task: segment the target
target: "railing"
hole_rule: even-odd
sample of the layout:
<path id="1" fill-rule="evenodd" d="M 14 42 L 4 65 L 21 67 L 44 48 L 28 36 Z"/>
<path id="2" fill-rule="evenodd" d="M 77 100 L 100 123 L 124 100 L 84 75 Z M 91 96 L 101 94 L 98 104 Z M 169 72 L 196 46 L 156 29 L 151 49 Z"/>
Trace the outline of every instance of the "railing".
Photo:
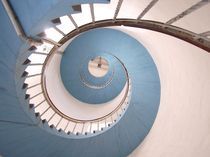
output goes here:
<path id="1" fill-rule="evenodd" d="M 129 104 L 129 100 L 131 95 L 131 81 L 129 78 L 128 72 L 123 63 L 115 56 L 115 57 L 121 64 L 124 70 L 126 78 L 126 90 L 124 95 L 121 101 L 114 110 L 107 114 L 101 117 L 99 117 L 95 119 L 90 119 L 86 120 L 76 119 L 68 116 L 64 114 L 55 106 L 53 102 L 50 98 L 47 91 L 46 84 L 46 79 L 45 75 L 42 75 L 42 83 L 43 93 L 46 99 L 46 100 L 55 113 L 61 117 L 61 119 L 66 119 L 64 120 L 68 121 L 66 125 L 63 130 L 68 133 L 75 133 L 76 135 L 81 134 L 94 133 L 103 129 L 110 126 L 112 124 L 122 115 Z M 74 127 L 71 131 L 67 129 L 70 123 L 70 122 L 74 124 L 75 128 Z M 55 125 L 58 126 L 61 121 L 60 121 Z M 46 67 L 43 68 L 43 74 L 44 72 Z M 56 115 L 52 115 L 52 117 L 50 120 L 55 116 Z M 78 128 L 75 126 L 80 126 L 82 127 Z M 89 128 L 85 129 L 85 126 Z M 48 120 L 47 122 L 49 123 L 50 121 Z M 47 60 L 46 60 L 47 63 L 49 61 Z M 51 57 L 49 55 L 49 57 L 48 59 Z M 95 126 L 95 130 L 94 128 Z"/>
<path id="2" fill-rule="evenodd" d="M 34 108 L 36 112 L 40 113 L 35 115 L 41 116 L 42 122 L 46 122 L 52 127 L 54 127 L 60 131 L 62 130 L 68 134 L 81 135 L 79 134 L 85 135 L 89 133 L 95 133 L 98 131 L 100 131 L 114 123 L 125 111 L 128 106 L 131 94 L 131 81 L 129 77 L 128 72 L 122 62 L 119 60 L 124 68 L 127 80 L 126 92 L 123 98 L 117 107 L 113 111 L 108 114 L 103 116 L 96 119 L 83 120 L 77 119 L 72 118 L 62 113 L 53 103 L 48 94 L 46 87 L 46 79 L 44 74 L 45 68 L 46 63 L 52 54 L 56 52 L 58 47 L 64 44 L 69 40 L 83 32 L 87 31 L 91 29 L 102 27 L 119 26 L 125 26 L 141 28 L 152 30 L 164 33 L 178 38 L 184 40 L 201 48 L 210 53 L 210 40 L 203 34 L 197 34 L 187 30 L 178 27 L 172 26 L 169 22 L 165 23 L 158 22 L 154 21 L 142 20 L 142 18 L 159 0 L 152 0 L 148 5 L 139 15 L 136 19 L 121 19 L 117 18 L 119 11 L 120 11 L 123 0 L 119 0 L 114 11 L 113 19 L 108 19 L 97 21 L 95 15 L 95 9 L 94 4 L 86 5 L 86 7 L 90 6 L 89 10 L 91 16 L 90 21 L 81 26 L 77 22 L 78 18 L 74 15 L 68 15 L 58 18 L 58 23 L 53 23 L 56 25 L 44 32 L 40 32 L 38 36 L 45 42 L 39 47 L 34 47 L 30 48 L 30 52 L 32 52 L 27 61 L 23 62 L 27 66 L 26 70 L 30 73 L 24 72 L 22 77 L 26 77 L 25 83 L 22 87 L 27 89 L 27 93 L 26 98 L 30 97 L 29 98 L 30 103 L 34 104 Z M 200 7 L 192 7 L 183 12 L 190 13 L 195 10 L 209 2 L 202 3 L 201 6 L 199 1 L 199 3 L 195 5 Z M 178 19 L 177 17 L 171 19 L 179 20 L 179 19 L 186 15 L 181 13 Z M 64 23 L 69 23 L 69 26 L 66 28 Z M 41 58 L 42 62 L 38 62 Z M 53 33 L 53 36 L 50 34 Z"/>
<path id="3" fill-rule="evenodd" d="M 124 113 L 129 104 L 131 93 L 131 81 L 129 77 L 128 72 L 124 64 L 115 56 L 114 57 L 119 61 L 123 68 L 125 73 L 126 79 L 126 88 L 125 93 L 122 99 L 115 109 L 109 113 L 95 119 L 90 119 L 86 120 L 76 119 L 62 113 L 56 106 L 50 98 L 47 91 L 46 84 L 46 77 L 44 74 L 48 60 L 50 60 L 50 57 L 57 51 L 57 47 L 45 43 L 42 47 L 37 48 L 36 50 L 32 48 L 33 51 L 31 55 L 35 54 L 39 56 L 43 56 L 42 63 L 34 63 L 37 59 L 33 57 L 33 56 L 26 60 L 28 61 L 23 63 L 27 65 L 27 69 L 33 67 L 38 67 L 39 70 L 35 69 L 35 71 L 31 71 L 30 74 L 26 73 L 25 78 L 26 76 L 25 84 L 29 84 L 31 86 L 26 86 L 26 93 L 31 95 L 25 98 L 29 99 L 30 104 L 34 104 L 33 107 L 36 113 L 36 116 L 41 118 L 42 122 L 45 123 L 47 122 L 51 128 L 55 127 L 58 131 L 62 130 L 68 134 L 72 134 L 77 136 L 80 135 L 87 135 L 92 132 L 93 134 L 97 132 L 102 131 L 106 128 L 109 127 L 119 119 Z M 32 58 L 36 60 L 31 62 Z"/>
<path id="4" fill-rule="evenodd" d="M 101 89 L 106 87 L 112 82 L 115 71 L 114 73 L 114 68 L 112 72 L 111 70 L 111 75 L 108 80 L 107 80 L 103 83 L 99 85 L 89 83 L 85 78 L 85 74 L 82 72 L 80 74 L 80 79 L 83 84 L 87 87 L 94 89 Z"/>
<path id="5" fill-rule="evenodd" d="M 159 0 L 152 0 L 140 14 L 135 18 L 131 19 L 121 18 L 117 18 L 121 8 L 125 0 L 118 0 L 115 7 L 113 15 L 110 19 L 106 18 L 102 20 L 97 21 L 96 15 L 97 15 L 95 10 L 97 9 L 94 4 L 88 5 L 81 5 L 85 7 L 84 10 L 87 13 L 89 9 L 90 15 L 90 17 L 82 18 L 79 15 L 83 13 L 69 15 L 64 16 L 59 18 L 64 20 L 62 24 L 62 22 L 56 25 L 54 28 L 56 27 L 55 34 L 58 34 L 55 36 L 60 36 L 60 38 L 54 40 L 54 44 L 62 45 L 68 40 L 82 32 L 87 31 L 91 29 L 102 27 L 119 26 L 127 26 L 131 27 L 142 28 L 152 30 L 170 35 L 188 42 L 205 50 L 210 53 L 210 40 L 205 32 L 199 34 L 186 30 L 182 28 L 171 25 L 174 22 L 168 22 L 170 21 L 178 20 L 200 8 L 204 6 L 210 2 L 210 1 L 200 1 L 194 5 L 184 11 L 178 15 L 164 23 L 165 22 L 160 22 L 148 20 L 141 20 Z M 67 21 L 67 23 L 72 23 L 73 27 L 74 28 L 66 30 L 64 27 L 60 27 Z M 84 22 L 80 25 L 78 24 L 81 19 L 90 19 Z M 41 32 L 42 36 L 40 37 L 44 38 L 47 37 L 46 33 Z M 60 30 L 62 32 L 66 33 L 62 34 L 57 31 L 56 30 Z M 112 0 L 110 4 L 112 6 Z M 86 8 L 89 6 L 90 9 Z M 49 28 L 52 30 L 53 28 Z M 49 39 L 52 40 L 54 39 Z"/>

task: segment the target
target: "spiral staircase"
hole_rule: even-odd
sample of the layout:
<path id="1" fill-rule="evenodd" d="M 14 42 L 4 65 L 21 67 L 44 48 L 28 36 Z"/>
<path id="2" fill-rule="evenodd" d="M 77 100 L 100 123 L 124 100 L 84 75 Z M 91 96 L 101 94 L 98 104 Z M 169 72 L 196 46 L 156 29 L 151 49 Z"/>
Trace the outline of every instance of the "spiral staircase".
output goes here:
<path id="1" fill-rule="evenodd" d="M 210 25 L 209 17 L 210 7 L 209 0 L 188 0 L 184 1 L 150 0 L 61 0 L 46 0 L 42 1 L 32 0 L 17 1 L 13 0 L 1 0 L 0 7 L 0 68 L 1 72 L 0 81 L 0 156 L 5 157 L 58 157 L 122 157 L 126 156 L 163 157 L 169 156 L 176 157 L 208 157 L 210 153 L 210 127 L 209 123 L 210 117 L 209 95 L 210 91 L 210 75 L 209 71 L 210 63 L 210 33 L 209 29 Z"/>

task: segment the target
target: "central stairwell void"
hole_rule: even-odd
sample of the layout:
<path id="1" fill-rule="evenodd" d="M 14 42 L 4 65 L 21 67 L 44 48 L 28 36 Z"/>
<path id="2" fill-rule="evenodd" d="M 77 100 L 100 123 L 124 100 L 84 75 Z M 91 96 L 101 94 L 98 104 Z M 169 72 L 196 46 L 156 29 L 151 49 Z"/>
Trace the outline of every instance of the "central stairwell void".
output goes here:
<path id="1" fill-rule="evenodd" d="M 189 12 L 208 3 L 210 1 L 202 1 L 182 14 L 164 23 L 141 19 L 159 0 L 152 0 L 136 18 L 118 18 L 124 0 L 67 0 L 63 1 L 55 0 L 38 1 L 32 0 L 21 1 L 9 0 L 2 0 L 0 4 L 1 21 L 5 21 L 3 27 L 13 31 L 5 33 L 0 27 L 1 32 L 5 37 L 5 41 L 1 39 L 1 48 L 7 53 L 8 61 L 10 67 L 6 67 L 4 79 L 1 83 L 0 90 L 5 91 L 0 95 L 6 105 L 2 107 L 5 111 L 0 117 L 4 127 L 0 129 L 7 131 L 0 134 L 0 155 L 7 157 L 49 157 L 100 157 L 123 157 L 127 156 L 142 143 L 152 127 L 159 109 L 161 94 L 161 85 L 158 70 L 151 54 L 138 39 L 130 35 L 129 28 L 146 29 L 159 32 L 176 37 L 207 51 L 210 51 L 210 42 L 207 37 L 172 25 L 171 24 Z M 7 44 L 12 38 L 15 43 L 11 46 Z M 7 82 L 4 86 L 2 82 Z"/>
<path id="2" fill-rule="evenodd" d="M 91 59 L 88 63 L 88 70 L 90 74 L 96 77 L 102 77 L 106 75 L 109 69 L 109 65 L 108 61 L 101 56 L 97 56 L 97 57 Z"/>
<path id="3" fill-rule="evenodd" d="M 45 129 L 49 125 L 47 131 L 69 138 L 77 139 L 101 136 L 106 136 L 106 132 L 115 133 L 120 131 L 119 126 L 124 127 L 129 126 L 126 130 L 130 128 L 129 134 L 138 134 L 135 139 L 136 146 L 142 141 L 149 131 L 153 123 L 158 110 L 160 98 L 160 83 L 157 70 L 153 61 L 146 49 L 137 41 L 128 35 L 117 30 L 111 29 L 96 29 L 82 34 L 77 37 L 65 48 L 62 47 L 63 53 L 60 49 L 52 51 L 45 61 L 42 68 L 40 85 L 42 90 L 38 93 L 31 93 L 30 89 L 26 91 L 30 104 L 32 104 L 37 116 L 41 119 Z M 108 72 L 102 77 L 96 77 L 91 74 L 88 69 L 89 63 L 94 58 L 98 59 L 99 63 L 103 61 L 109 64 Z M 35 74 L 27 74 L 25 84 L 27 80 L 38 76 Z M 137 114 L 144 108 L 148 113 Z M 142 121 L 142 125 L 137 125 L 138 119 Z M 125 140 L 129 140 L 129 136 L 124 136 Z M 30 69 L 31 62 L 27 65 Z M 129 114 L 129 119 L 124 120 Z M 102 60 L 98 56 L 105 58 Z M 115 137 L 116 140 L 122 140 Z M 56 66 L 60 67 L 55 70 Z M 54 76 L 59 74 L 59 77 Z M 130 118 L 133 119 L 131 123 Z"/>

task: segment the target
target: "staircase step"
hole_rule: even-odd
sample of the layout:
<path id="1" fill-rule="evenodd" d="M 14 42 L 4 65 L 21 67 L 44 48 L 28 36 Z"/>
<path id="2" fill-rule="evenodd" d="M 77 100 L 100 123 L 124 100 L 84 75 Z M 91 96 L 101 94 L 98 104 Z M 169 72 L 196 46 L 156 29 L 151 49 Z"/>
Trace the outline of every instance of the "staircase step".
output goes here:
<path id="1" fill-rule="evenodd" d="M 82 9 L 80 4 L 78 5 L 73 5 L 72 7 L 75 13 L 76 12 L 82 12 Z"/>

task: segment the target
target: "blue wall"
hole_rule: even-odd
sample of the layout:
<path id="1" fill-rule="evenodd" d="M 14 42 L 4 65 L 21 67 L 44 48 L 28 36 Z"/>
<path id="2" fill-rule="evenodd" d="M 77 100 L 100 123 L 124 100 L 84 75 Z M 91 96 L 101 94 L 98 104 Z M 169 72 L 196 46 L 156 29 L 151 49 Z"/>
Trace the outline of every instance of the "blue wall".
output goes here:
<path id="1" fill-rule="evenodd" d="M 0 117 L 0 121 L 10 121 L 15 122 L 32 123 L 32 122 L 29 117 L 25 113 L 20 105 L 19 98 L 17 97 L 16 88 L 16 82 L 15 78 L 16 74 L 19 71 L 16 71 L 16 63 L 19 50 L 23 42 L 19 39 L 6 13 L 2 4 L 1 2 L 0 4 L 0 74 L 1 72 L 0 79 L 0 110 L 1 112 Z"/>

